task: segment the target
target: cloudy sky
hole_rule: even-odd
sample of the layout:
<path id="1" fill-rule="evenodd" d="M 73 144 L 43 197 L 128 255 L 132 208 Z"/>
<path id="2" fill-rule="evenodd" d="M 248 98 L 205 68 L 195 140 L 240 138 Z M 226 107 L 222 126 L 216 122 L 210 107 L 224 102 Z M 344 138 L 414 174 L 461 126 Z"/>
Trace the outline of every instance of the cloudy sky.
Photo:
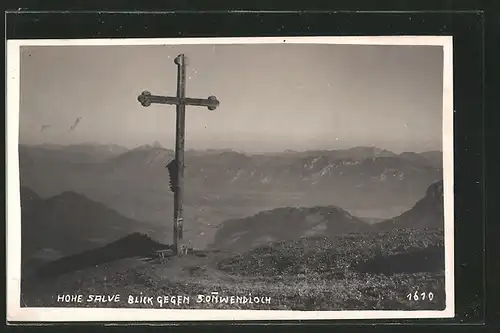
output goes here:
<path id="1" fill-rule="evenodd" d="M 144 90 L 171 96 L 176 94 L 176 67 L 172 60 L 181 52 L 188 58 L 186 93 L 188 97 L 205 98 L 214 94 L 220 101 L 220 107 L 213 113 L 202 107 L 187 107 L 186 128 L 186 149 L 229 148 L 245 151 L 271 151 L 339 148 L 372 145 L 398 152 L 441 149 L 442 131 L 443 54 L 441 46 L 391 46 L 290 44 L 237 45 L 117 46 L 45 46 L 21 47 L 20 143 L 111 143 L 132 147 L 158 141 L 166 147 L 174 147 L 175 131 L 175 106 L 158 105 L 144 108 L 137 101 L 137 96 Z M 74 130 L 69 130 L 79 116 L 81 120 Z M 52 126 L 41 131 L 43 125 Z"/>

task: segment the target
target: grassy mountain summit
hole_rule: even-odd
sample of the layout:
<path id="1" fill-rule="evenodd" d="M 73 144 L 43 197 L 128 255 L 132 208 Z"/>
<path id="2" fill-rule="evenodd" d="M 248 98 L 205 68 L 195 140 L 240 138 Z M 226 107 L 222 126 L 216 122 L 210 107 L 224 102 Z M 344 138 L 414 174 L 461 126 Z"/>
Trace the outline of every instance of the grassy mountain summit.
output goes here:
<path id="1" fill-rule="evenodd" d="M 247 249 L 260 245 L 279 240 L 291 240 L 298 239 L 302 237 L 319 235 L 328 236 L 351 232 L 369 232 L 372 228 L 370 225 L 355 217 L 340 208 L 333 206 L 325 207 L 313 207 L 309 208 L 299 207 L 284 207 L 262 212 L 246 218 L 227 221 L 223 223 L 216 234 L 213 246 L 218 248 Z"/>
<path id="2" fill-rule="evenodd" d="M 353 234 L 331 237 L 304 237 L 298 240 L 276 242 L 241 253 L 223 252 L 213 252 L 201 257 L 189 255 L 161 260 L 141 260 L 143 253 L 132 249 L 152 250 L 156 244 L 143 237 L 131 236 L 105 247 L 63 259 L 48 265 L 40 272 L 45 279 L 37 278 L 23 281 L 22 296 L 24 306 L 61 307 L 67 306 L 88 307 L 247 309 L 316 310 L 443 310 L 445 303 L 444 284 L 443 237 L 441 231 L 412 232 L 399 230 L 383 233 Z M 260 304 L 196 303 L 197 295 L 209 295 L 216 291 L 221 298 L 253 295 L 269 297 L 270 302 Z M 122 303 L 105 303 L 85 302 L 78 304 L 56 302 L 57 294 L 79 294 L 83 296 L 104 294 L 121 295 Z M 416 290 L 424 290 L 433 295 L 433 302 L 412 302 L 406 295 Z M 180 295 L 189 298 L 190 302 L 181 304 L 156 302 L 158 296 Z M 152 304 L 126 304 L 128 295 L 154 295 Z M 136 242 L 146 244 L 141 247 L 134 245 Z M 115 260 L 101 261 L 112 256 Z"/>

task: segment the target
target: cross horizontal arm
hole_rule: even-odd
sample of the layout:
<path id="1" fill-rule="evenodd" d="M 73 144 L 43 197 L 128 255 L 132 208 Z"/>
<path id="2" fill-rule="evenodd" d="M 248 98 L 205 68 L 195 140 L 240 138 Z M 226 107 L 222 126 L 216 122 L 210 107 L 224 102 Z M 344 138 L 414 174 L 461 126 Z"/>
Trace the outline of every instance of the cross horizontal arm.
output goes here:
<path id="1" fill-rule="evenodd" d="M 182 105 L 203 106 L 208 107 L 209 110 L 215 110 L 219 106 L 219 102 L 215 96 L 210 96 L 206 99 L 188 98 L 171 97 L 167 96 L 160 96 L 152 95 L 146 91 L 139 95 L 138 100 L 142 106 L 147 107 L 153 104 L 164 104 L 177 105 L 184 104 Z"/>

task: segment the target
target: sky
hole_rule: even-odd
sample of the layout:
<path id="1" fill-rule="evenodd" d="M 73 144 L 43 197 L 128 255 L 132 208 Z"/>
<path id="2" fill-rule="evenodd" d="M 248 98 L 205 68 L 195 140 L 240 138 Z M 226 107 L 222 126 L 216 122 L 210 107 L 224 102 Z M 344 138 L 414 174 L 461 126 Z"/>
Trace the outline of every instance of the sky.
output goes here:
<path id="1" fill-rule="evenodd" d="M 254 44 L 212 45 L 197 45 L 118 46 L 25 46 L 21 47 L 20 114 L 20 143 L 29 144 L 53 143 L 60 144 L 99 143 L 134 147 L 159 141 L 166 148 L 173 148 L 175 141 L 175 105 L 153 105 L 144 109 L 136 99 L 144 89 L 156 95 L 176 96 L 177 67 L 172 60 L 182 52 L 187 58 L 186 97 L 205 98 L 215 94 L 221 105 L 211 113 L 206 107 L 186 106 L 186 149 L 230 149 L 249 152 L 261 152 L 291 150 L 341 149 L 356 146 L 375 146 L 396 152 L 411 151 L 441 150 L 442 140 L 443 80 L 443 48 L 438 46 L 343 45 L 339 44 Z M 76 127 L 70 130 L 77 118 L 81 118 Z"/>

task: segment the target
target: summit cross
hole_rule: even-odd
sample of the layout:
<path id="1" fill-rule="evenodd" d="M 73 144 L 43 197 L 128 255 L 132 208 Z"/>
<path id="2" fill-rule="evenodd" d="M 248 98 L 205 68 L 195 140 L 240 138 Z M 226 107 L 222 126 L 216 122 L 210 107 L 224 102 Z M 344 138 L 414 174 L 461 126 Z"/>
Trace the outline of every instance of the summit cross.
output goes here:
<path id="1" fill-rule="evenodd" d="M 196 106 L 202 106 L 207 107 L 211 112 L 219 106 L 219 102 L 215 96 L 210 96 L 206 99 L 192 98 L 185 97 L 186 79 L 186 59 L 183 53 L 175 58 L 174 63 L 178 66 L 177 77 L 177 97 L 161 96 L 156 96 L 145 90 L 137 97 L 142 106 L 147 107 L 153 104 L 165 104 L 176 105 L 176 132 L 175 159 L 167 165 L 170 176 L 170 188 L 174 194 L 174 220 L 173 231 L 174 251 L 176 255 L 184 253 L 187 249 L 182 243 L 183 237 L 183 206 L 184 184 L 184 154 L 185 132 L 185 108 L 187 105 Z"/>

